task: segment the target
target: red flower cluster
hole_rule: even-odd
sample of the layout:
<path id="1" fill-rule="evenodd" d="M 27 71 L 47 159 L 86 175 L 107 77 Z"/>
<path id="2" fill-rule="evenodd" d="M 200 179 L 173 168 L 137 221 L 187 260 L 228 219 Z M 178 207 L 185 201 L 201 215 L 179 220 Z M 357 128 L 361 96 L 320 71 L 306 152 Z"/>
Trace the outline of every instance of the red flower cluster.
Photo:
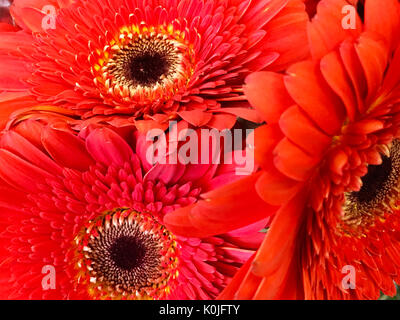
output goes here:
<path id="1" fill-rule="evenodd" d="M 392 296 L 400 279 L 400 6 L 399 0 L 343 0 L 15 0 L 10 8 L 11 18 L 0 24 L 0 265 L 0 299 L 378 299 L 381 292 Z M 212 129 L 225 143 L 221 151 L 203 140 L 204 129 Z M 253 128 L 245 147 L 227 139 L 241 130 Z M 162 153 L 158 148 L 155 163 L 149 160 L 149 147 L 162 146 L 163 136 L 170 143 Z M 239 155 L 257 164 L 244 170 Z M 196 151 L 191 163 L 180 163 L 194 147 Z"/>
<path id="2" fill-rule="evenodd" d="M 261 172 L 239 183 L 241 188 L 252 185 L 265 202 L 264 208 L 257 203 L 252 217 L 238 214 L 230 217 L 231 225 L 219 230 L 226 232 L 232 227 L 238 227 L 254 218 L 276 214 L 263 243 L 253 261 L 244 266 L 222 296 L 226 298 L 254 299 L 377 299 L 382 292 L 388 295 L 395 295 L 395 282 L 400 282 L 400 252 L 399 171 L 400 51 L 398 34 L 400 30 L 400 4 L 396 1 L 386 1 L 384 8 L 379 1 L 366 0 L 356 17 L 354 29 L 338 29 L 343 19 L 342 10 L 347 1 L 326 0 L 319 2 L 316 15 L 308 26 L 309 44 L 313 58 L 291 65 L 284 74 L 267 72 L 253 73 L 246 81 L 245 94 L 267 123 L 255 131 L 256 158 L 262 168 Z M 167 215 L 166 220 L 173 231 L 200 236 L 214 234 L 215 229 L 204 233 L 203 228 L 207 221 L 223 220 L 225 215 L 211 216 L 211 211 L 217 205 L 223 210 L 221 192 L 196 205 L 194 209 L 184 208 L 179 210 L 180 220 L 186 220 L 186 225 L 178 224 L 175 216 Z M 353 272 L 353 279 L 348 283 L 342 282 L 349 270 Z"/>
<path id="3" fill-rule="evenodd" d="M 268 70 L 282 70 L 290 63 L 307 57 L 309 50 L 301 44 L 306 41 L 305 29 L 307 17 L 301 0 L 226 1 L 180 0 L 136 1 L 119 0 L 107 1 L 56 1 L 16 1 L 13 9 L 14 17 L 24 30 L 17 33 L 2 33 L 0 47 L 8 50 L 6 59 L 0 51 L 2 85 L 0 89 L 20 93 L 17 97 L 7 97 L 3 104 L 15 103 L 15 99 L 23 100 L 22 106 L 51 105 L 51 110 L 88 119 L 95 117 L 97 121 L 119 121 L 119 125 L 134 123 L 143 131 L 153 127 L 167 128 L 169 119 L 182 119 L 193 125 L 223 129 L 233 127 L 237 115 L 254 121 L 259 119 L 245 100 L 242 89 L 243 80 L 251 71 Z M 40 11 L 46 5 L 54 8 L 54 16 Z M 8 72 L 11 65 L 13 72 Z"/>
<path id="4" fill-rule="evenodd" d="M 181 207 L 193 204 L 206 192 L 225 181 L 235 179 L 234 171 L 226 165 L 200 165 L 196 166 L 170 165 L 152 165 L 146 161 L 146 138 L 133 130 L 117 133 L 115 128 L 89 127 L 77 132 L 67 128 L 30 120 L 9 130 L 2 135 L 0 143 L 1 210 L 0 217 L 1 239 L 0 296 L 9 298 L 96 299 L 112 298 L 131 299 L 208 299 L 216 297 L 243 262 L 247 260 L 260 242 L 262 235 L 257 232 L 265 222 L 226 234 L 201 239 L 174 235 L 163 224 L 164 215 Z M 42 270 L 45 265 L 55 266 L 57 282 L 55 290 L 44 291 L 41 284 L 43 276 Z"/>

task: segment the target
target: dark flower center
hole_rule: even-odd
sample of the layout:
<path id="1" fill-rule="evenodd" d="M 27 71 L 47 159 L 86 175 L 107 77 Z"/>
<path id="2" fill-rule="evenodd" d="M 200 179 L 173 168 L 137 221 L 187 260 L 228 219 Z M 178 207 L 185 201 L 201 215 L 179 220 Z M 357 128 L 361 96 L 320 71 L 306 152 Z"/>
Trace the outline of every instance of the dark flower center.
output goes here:
<path id="1" fill-rule="evenodd" d="M 385 150 L 381 155 L 382 161 L 381 165 L 369 165 L 367 174 L 361 178 L 362 182 L 362 186 L 360 190 L 356 192 L 349 192 L 345 194 L 344 215 L 343 219 L 348 226 L 352 226 L 357 228 L 364 227 L 372 223 L 376 217 L 380 217 L 393 211 L 397 205 L 397 201 L 399 194 L 400 164 L 400 144 L 399 140 L 394 140 L 390 146 L 379 146 L 380 150 Z"/>
<path id="2" fill-rule="evenodd" d="M 89 58 L 93 80 L 106 104 L 116 107 L 116 113 L 135 113 L 135 117 L 156 112 L 172 101 L 172 97 L 186 91 L 196 67 L 195 63 L 196 59 L 194 45 L 188 41 L 186 33 L 169 25 L 160 25 L 154 26 L 134 24 L 122 27 L 115 36 L 105 43 L 104 47 L 92 50 Z"/>
<path id="3" fill-rule="evenodd" d="M 161 77 L 167 75 L 171 64 L 168 60 L 168 57 L 157 52 L 145 52 L 141 55 L 132 57 L 130 64 L 130 76 L 132 80 L 143 86 L 149 86 L 159 81 Z"/>
<path id="4" fill-rule="evenodd" d="M 170 77 L 174 74 L 179 63 L 179 55 L 173 43 L 161 36 L 140 36 L 134 41 L 123 48 L 110 60 L 108 68 L 110 72 L 120 84 L 130 87 L 135 87 L 139 86 L 146 87 L 151 87 Z"/>
<path id="5" fill-rule="evenodd" d="M 86 267 L 86 272 L 88 291 L 96 297 L 131 298 L 136 299 L 161 298 L 167 294 L 170 287 L 170 280 L 176 275 L 177 259 L 177 246 L 173 236 L 149 214 L 132 211 L 128 209 L 117 209 L 107 213 L 90 222 L 76 238 L 78 249 L 77 253 L 79 261 L 77 265 L 80 273 Z"/>
<path id="6" fill-rule="evenodd" d="M 116 266 L 124 270 L 131 270 L 141 265 L 142 261 L 146 254 L 146 249 L 144 245 L 138 241 L 135 237 L 129 236 L 123 236 L 116 239 L 111 246 L 110 251 L 110 255 L 112 259 Z"/>
<path id="7" fill-rule="evenodd" d="M 392 158 L 382 155 L 382 164 L 378 165 L 369 165 L 367 174 L 362 178 L 362 185 L 361 189 L 357 192 L 352 193 L 359 203 L 360 202 L 366 203 L 372 201 L 382 192 L 385 187 L 386 182 L 390 182 L 390 178 L 392 171 Z"/>

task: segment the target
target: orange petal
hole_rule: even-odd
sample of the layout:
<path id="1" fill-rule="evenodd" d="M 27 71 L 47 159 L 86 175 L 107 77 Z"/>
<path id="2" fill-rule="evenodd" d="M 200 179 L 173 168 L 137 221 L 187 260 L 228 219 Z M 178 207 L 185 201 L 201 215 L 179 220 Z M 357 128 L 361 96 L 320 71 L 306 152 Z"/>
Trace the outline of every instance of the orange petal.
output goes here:
<path id="1" fill-rule="evenodd" d="M 235 275 L 224 290 L 223 290 L 217 298 L 217 300 L 232 300 L 236 298 L 240 299 L 242 297 L 237 297 L 237 292 L 243 281 L 248 273 L 255 255 L 254 253 L 253 255 L 240 269 Z"/>
<path id="2" fill-rule="evenodd" d="M 342 12 L 343 8 L 350 4 L 344 0 L 321 0 L 318 4 L 317 9 L 317 13 L 309 24 L 308 27 L 308 35 L 311 52 L 314 59 L 319 59 L 334 49 L 342 41 L 349 37 L 354 38 L 358 37 L 361 32 L 362 24 L 360 18 L 356 14 L 356 29 L 346 29 L 342 27 L 342 19 L 346 17 Z"/>
<path id="3" fill-rule="evenodd" d="M 341 98 L 343 103 L 346 108 L 347 112 L 347 116 L 349 117 L 350 121 L 354 121 L 357 110 L 357 98 L 352 88 L 350 79 L 341 60 L 339 53 L 335 51 L 330 53 L 322 58 L 320 66 L 321 66 L 321 71 L 325 79 L 334 92 Z"/>
<path id="4" fill-rule="evenodd" d="M 310 154 L 321 155 L 332 142 L 332 138 L 317 128 L 314 124 L 298 106 L 293 106 L 285 111 L 282 116 L 279 123 L 282 130 L 285 133 L 286 137 L 306 151 Z"/>
<path id="5" fill-rule="evenodd" d="M 286 138 L 285 138 L 277 146 L 274 151 L 275 156 L 274 163 L 277 169 L 287 176 L 295 180 L 300 181 L 304 181 L 308 178 L 312 171 L 319 162 L 321 158 L 314 156 L 310 155 Z"/>
<path id="6" fill-rule="evenodd" d="M 371 99 L 377 92 L 382 82 L 384 74 L 386 70 L 388 59 L 388 49 L 382 41 L 376 40 L 375 36 L 371 34 L 364 33 L 360 38 L 358 43 L 356 46 L 356 51 L 357 53 L 364 71 L 368 86 L 368 95 L 367 100 Z"/>
<path id="7" fill-rule="evenodd" d="M 285 109 L 294 103 L 288 94 L 283 81 L 283 76 L 280 74 L 269 72 L 258 72 L 252 74 L 246 78 L 246 82 L 244 89 L 245 94 L 250 103 L 255 107 L 267 123 L 276 123 Z"/>
<path id="8" fill-rule="evenodd" d="M 341 129 L 345 114 L 345 109 L 341 101 L 332 91 L 324 79 L 320 71 L 318 62 L 305 61 L 296 64 L 290 67 L 287 72 L 289 75 L 285 77 L 285 84 L 291 96 L 295 101 L 314 122 L 318 125 L 320 129 L 330 135 L 336 134 Z"/>
<path id="9" fill-rule="evenodd" d="M 399 30 L 400 24 L 400 15 L 399 4 L 397 0 L 386 0 L 383 6 L 380 1 L 365 1 L 365 30 L 369 32 L 373 32 L 379 34 L 387 40 L 389 47 L 393 47 L 398 41 Z"/>
<path id="10" fill-rule="evenodd" d="M 289 267 L 296 249 L 297 240 L 299 239 L 299 231 L 305 215 L 305 206 L 307 198 L 305 192 L 302 192 L 297 195 L 285 205 L 278 210 L 270 227 L 267 235 L 259 249 L 254 261 L 252 270 L 256 275 L 266 277 L 270 276 L 280 269 L 284 269 Z M 275 281 L 281 281 L 278 277 Z"/>
<path id="11" fill-rule="evenodd" d="M 265 218 L 275 213 L 276 208 L 267 204 L 258 196 L 254 186 L 260 174 L 254 174 L 246 177 L 202 195 L 205 200 L 201 200 L 189 210 L 184 208 L 178 210 L 167 214 L 164 219 L 164 223 L 172 232 L 186 236 L 206 237 L 217 234 L 226 233 L 240 228 Z"/>
<path id="12" fill-rule="evenodd" d="M 268 40 L 262 49 L 269 49 L 272 51 L 279 53 L 279 58 L 268 67 L 268 70 L 278 71 L 285 70 L 292 63 L 306 59 L 310 54 L 308 45 L 303 45 L 308 42 L 307 35 L 307 27 L 309 19 L 302 0 L 290 0 L 275 18 L 270 21 L 267 26 L 268 29 L 267 34 Z"/>
<path id="13" fill-rule="evenodd" d="M 270 204 L 275 205 L 280 205 L 290 200 L 300 188 L 301 184 L 289 178 L 281 173 L 272 166 L 271 169 L 264 172 L 256 183 L 256 189 L 261 198 Z"/>
<path id="14" fill-rule="evenodd" d="M 254 140 L 255 155 L 254 153 L 256 163 L 260 165 L 263 168 L 267 170 L 269 169 L 272 163 L 272 153 L 278 142 L 284 137 L 280 129 L 277 125 L 264 125 L 256 128 L 253 134 Z M 251 140 L 249 135 L 248 141 Z"/>

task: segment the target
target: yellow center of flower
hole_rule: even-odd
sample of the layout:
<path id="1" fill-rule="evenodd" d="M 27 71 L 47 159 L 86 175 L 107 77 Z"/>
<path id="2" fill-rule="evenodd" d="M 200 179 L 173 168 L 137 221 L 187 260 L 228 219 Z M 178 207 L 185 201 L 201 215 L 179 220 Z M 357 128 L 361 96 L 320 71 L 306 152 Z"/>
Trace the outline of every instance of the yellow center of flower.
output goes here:
<path id="1" fill-rule="evenodd" d="M 369 165 L 367 174 L 362 179 L 362 186 L 360 190 L 356 192 L 349 192 L 345 194 L 345 201 L 343 209 L 343 220 L 345 228 L 348 232 L 353 234 L 356 229 L 358 233 L 362 232 L 372 225 L 377 218 L 383 220 L 385 215 L 391 213 L 395 210 L 399 209 L 398 205 L 398 201 L 400 190 L 400 144 L 399 140 L 395 140 L 388 146 L 378 146 L 381 152 L 382 162 L 380 165 Z"/>
<path id="2" fill-rule="evenodd" d="M 95 50 L 89 58 L 93 65 L 92 70 L 95 84 L 99 87 L 102 97 L 109 103 L 116 104 L 120 103 L 124 104 L 139 105 L 138 109 L 143 106 L 156 103 L 164 103 L 170 99 L 177 93 L 187 87 L 194 70 L 194 52 L 193 47 L 185 38 L 185 34 L 171 27 L 159 26 L 155 27 L 141 26 L 123 27 L 117 36 L 101 50 Z"/>
<path id="3" fill-rule="evenodd" d="M 146 213 L 140 213 L 127 209 L 115 209 L 114 211 L 108 212 L 89 222 L 75 238 L 77 279 L 78 283 L 87 287 L 89 295 L 96 299 L 161 299 L 167 296 L 175 282 L 177 275 L 178 255 L 177 244 L 173 235 L 150 215 Z"/>

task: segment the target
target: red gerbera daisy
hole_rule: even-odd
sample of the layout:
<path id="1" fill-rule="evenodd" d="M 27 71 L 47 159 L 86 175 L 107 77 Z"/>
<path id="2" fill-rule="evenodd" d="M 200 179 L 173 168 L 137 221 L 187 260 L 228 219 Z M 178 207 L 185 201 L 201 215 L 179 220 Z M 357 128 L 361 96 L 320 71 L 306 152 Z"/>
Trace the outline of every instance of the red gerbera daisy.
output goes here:
<path id="1" fill-rule="evenodd" d="M 399 209 L 400 173 L 400 50 L 398 41 L 400 14 L 400 3 L 395 0 L 387 0 L 384 7 L 381 1 L 367 0 L 354 30 L 341 29 L 342 8 L 349 3 L 339 0 L 328 0 L 319 2 L 317 14 L 308 29 L 313 60 L 297 63 L 289 68 L 286 75 L 271 73 L 255 73 L 248 78 L 245 90 L 246 95 L 263 116 L 268 125 L 258 128 L 255 134 L 256 157 L 263 169 L 261 176 L 255 175 L 257 192 L 268 204 L 280 206 L 263 243 L 253 261 L 248 262 L 221 297 L 233 298 L 377 299 L 381 291 L 388 295 L 395 295 L 395 282 L 400 283 L 400 213 Z M 196 208 L 200 213 L 181 209 L 177 215 L 191 218 L 183 228 L 176 223 L 172 215 L 165 218 L 171 230 L 177 232 L 195 230 L 198 236 L 206 234 L 195 228 L 207 220 L 207 206 L 223 202 L 219 198 L 196 204 Z M 243 214 L 240 219 L 248 221 Z"/>
<path id="2" fill-rule="evenodd" d="M 129 122 L 136 120 L 139 129 L 154 126 L 165 128 L 170 118 L 183 119 L 196 126 L 208 126 L 218 128 L 231 128 L 237 115 L 252 120 L 260 119 L 250 112 L 241 89 L 245 77 L 251 71 L 284 69 L 289 63 L 304 58 L 308 55 L 308 48 L 301 45 L 306 39 L 306 25 L 308 18 L 301 0 L 270 0 L 254 1 L 220 0 L 216 1 L 190 0 L 173 0 L 141 1 L 131 0 L 93 1 L 77 0 L 71 4 L 67 1 L 54 1 L 54 8 L 63 7 L 58 12 L 54 27 L 43 31 L 42 22 L 47 18 L 41 8 L 43 1 L 37 0 L 22 4 L 17 0 L 13 12 L 15 19 L 26 29 L 18 33 L 2 33 L 0 37 L 1 89 L 25 94 L 25 106 L 33 105 L 34 101 L 43 104 L 51 103 L 62 108 L 68 113 L 86 118 L 97 116 L 101 119 L 113 115 L 123 116 Z M 12 96 L 3 99 L 0 108 L 22 98 Z M 24 15 L 27 10 L 36 14 Z"/>
<path id="3" fill-rule="evenodd" d="M 173 235 L 163 224 L 163 216 L 181 207 L 193 204 L 206 192 L 210 191 L 216 186 L 236 178 L 234 165 L 160 165 L 150 165 L 146 160 L 147 144 L 144 137 L 127 129 L 113 131 L 112 127 L 104 128 L 90 126 L 75 134 L 64 120 L 47 125 L 45 119 L 40 121 L 27 120 L 4 132 L 0 140 L 0 235 L 2 245 L 0 249 L 0 298 L 7 299 L 208 299 L 216 297 L 229 281 L 241 264 L 248 259 L 261 240 L 259 231 L 266 221 L 227 234 L 204 238 L 191 238 Z M 54 287 L 44 278 L 52 267 L 56 271 Z"/>

